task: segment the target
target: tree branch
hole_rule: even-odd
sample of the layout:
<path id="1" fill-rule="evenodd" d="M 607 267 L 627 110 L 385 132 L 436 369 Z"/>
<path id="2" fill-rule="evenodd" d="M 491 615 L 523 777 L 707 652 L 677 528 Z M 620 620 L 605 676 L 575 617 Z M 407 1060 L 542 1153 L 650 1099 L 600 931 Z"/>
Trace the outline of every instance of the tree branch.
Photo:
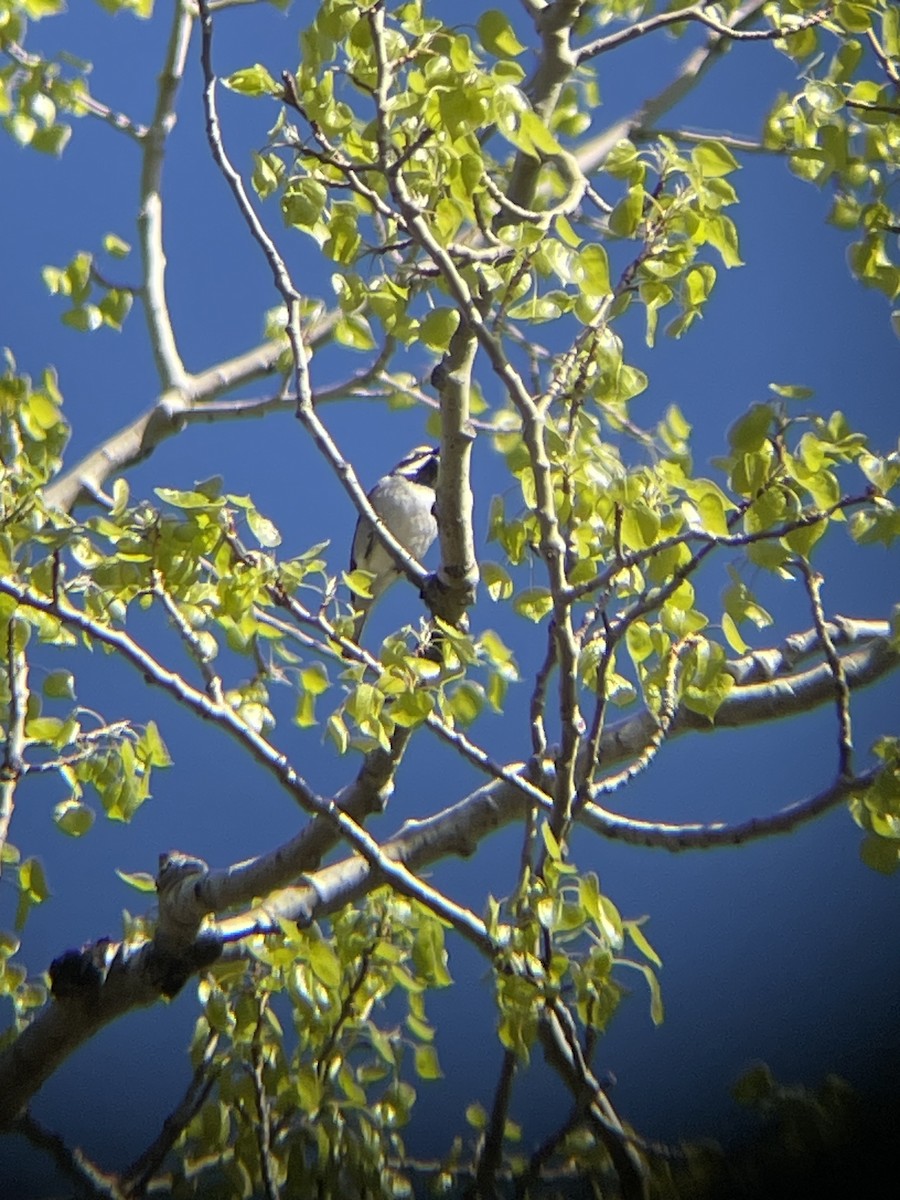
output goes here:
<path id="1" fill-rule="evenodd" d="M 210 1031 L 202 1054 L 182 1099 L 166 1118 L 158 1136 L 120 1175 L 121 1187 L 126 1197 L 143 1196 L 156 1172 L 160 1169 L 167 1155 L 190 1122 L 205 1102 L 215 1082 L 214 1061 L 220 1038 L 218 1032 Z"/>
<path id="2" fill-rule="evenodd" d="M 723 22 L 707 10 L 705 4 L 697 4 L 681 9 L 660 13 L 580 47 L 575 54 L 577 65 L 662 28 L 675 24 L 688 23 L 699 23 L 712 30 L 726 41 L 770 41 L 784 38 L 827 20 L 831 10 L 830 5 L 818 12 L 792 22 L 786 26 L 760 30 L 747 30 L 739 28 L 735 22 Z"/>
<path id="3" fill-rule="evenodd" d="M 383 854 L 377 842 L 331 798 L 318 796 L 295 769 L 287 757 L 242 718 L 239 712 L 224 701 L 216 699 L 190 685 L 182 676 L 164 667 L 145 649 L 125 632 L 105 626 L 69 604 L 62 596 L 55 598 L 44 597 L 13 580 L 0 578 L 0 594 L 10 595 L 29 607 L 54 615 L 70 628 L 76 628 L 93 640 L 114 649 L 122 659 L 138 670 L 146 681 L 159 687 L 197 716 L 212 721 L 237 741 L 260 766 L 273 776 L 307 813 L 327 819 L 357 852 L 398 892 L 415 898 L 445 920 L 463 936 L 482 949 L 491 952 L 493 944 L 483 922 L 467 909 L 449 900 L 438 891 Z"/>
<path id="4" fill-rule="evenodd" d="M 5 846 L 14 809 L 17 786 L 25 771 L 24 754 L 26 745 L 25 724 L 27 717 L 28 685 L 28 664 L 24 649 L 24 627 L 12 616 L 7 620 L 6 637 L 6 666 L 9 696 L 8 709 L 8 722 L 5 735 L 2 759 L 0 763 L 0 874 L 2 874 L 2 851 Z"/>
<path id="5" fill-rule="evenodd" d="M 631 137 L 634 131 L 652 129 L 658 120 L 696 87 L 704 75 L 730 43 L 727 36 L 714 32 L 702 46 L 691 52 L 683 62 L 675 77 L 662 90 L 646 100 L 634 113 L 618 121 L 596 137 L 581 144 L 575 152 L 578 163 L 583 173 L 589 177 L 602 164 L 612 149 L 621 139 Z M 765 7 L 765 0 L 747 0 L 731 16 L 727 24 L 730 31 L 736 31 L 751 23 Z"/>
<path id="6" fill-rule="evenodd" d="M 176 343 L 165 292 L 165 274 L 166 260 L 163 242 L 162 175 L 166 142 L 176 120 L 175 107 L 185 66 L 194 16 L 194 8 L 190 0 L 176 0 L 171 30 L 164 63 L 160 76 L 154 117 L 141 142 L 143 149 L 138 226 L 144 281 L 141 292 L 152 350 L 163 391 L 183 388 L 187 377 Z"/>
<path id="7" fill-rule="evenodd" d="M 88 1159 L 79 1148 L 72 1149 L 61 1136 L 48 1129 L 36 1120 L 30 1112 L 25 1112 L 11 1125 L 11 1130 L 23 1136 L 35 1147 L 49 1154 L 58 1170 L 76 1186 L 78 1196 L 84 1196 L 91 1200 L 126 1200 L 126 1195 L 120 1190 L 116 1177 L 103 1171 Z"/>
<path id="8" fill-rule="evenodd" d="M 203 72 L 207 136 L 213 158 L 225 178 L 251 234 L 260 247 L 272 273 L 273 281 L 287 308 L 287 334 L 294 362 L 294 376 L 297 400 L 296 414 L 320 451 L 333 468 L 359 513 L 370 521 L 377 535 L 402 571 L 421 592 L 428 574 L 394 537 L 375 512 L 351 465 L 344 457 L 316 412 L 309 374 L 309 355 L 300 322 L 301 298 L 283 258 L 253 208 L 240 175 L 229 159 L 223 143 L 215 100 L 216 80 L 211 58 L 213 25 L 207 0 L 198 0 L 202 33 L 201 60 Z"/>

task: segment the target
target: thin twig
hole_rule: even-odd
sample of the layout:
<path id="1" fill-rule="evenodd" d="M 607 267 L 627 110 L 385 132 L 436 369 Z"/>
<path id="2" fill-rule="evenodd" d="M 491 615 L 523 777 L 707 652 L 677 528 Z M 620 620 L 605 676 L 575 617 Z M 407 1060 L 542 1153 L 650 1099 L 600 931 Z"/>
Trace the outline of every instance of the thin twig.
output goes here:
<path id="1" fill-rule="evenodd" d="M 78 1193 L 92 1200 L 128 1200 L 126 1193 L 120 1190 L 117 1178 L 98 1167 L 78 1148 L 71 1148 L 60 1135 L 48 1129 L 35 1119 L 27 1110 L 12 1123 L 12 1130 L 22 1135 L 34 1146 L 48 1153 L 52 1158 L 58 1170 L 76 1186 Z"/>
<path id="2" fill-rule="evenodd" d="M 214 1067 L 220 1036 L 217 1032 L 210 1030 L 202 1054 L 182 1099 L 165 1119 L 159 1135 L 121 1174 L 121 1184 L 124 1194 L 130 1198 L 144 1196 L 153 1178 L 160 1169 L 166 1157 L 188 1125 L 204 1104 L 215 1082 L 216 1076 Z"/>
<path id="3" fill-rule="evenodd" d="M 503 1159 L 503 1145 L 517 1064 L 517 1056 L 513 1049 L 505 1049 L 503 1055 L 488 1122 L 478 1157 L 475 1179 L 478 1196 L 487 1198 L 496 1195 L 496 1177 Z"/>
<path id="4" fill-rule="evenodd" d="M 850 707 L 850 694 L 843 663 L 831 637 L 821 598 L 823 577 L 813 569 L 806 558 L 798 557 L 795 561 L 805 583 L 811 606 L 815 625 L 823 651 L 834 681 L 835 695 L 838 723 L 838 770 L 840 779 L 848 780 L 852 778 L 852 767 L 853 749 Z"/>
<path id="5" fill-rule="evenodd" d="M 413 897 L 445 920 L 481 950 L 493 954 L 493 942 L 482 920 L 469 910 L 445 897 L 442 893 L 384 855 L 377 842 L 331 798 L 320 796 L 313 791 L 284 754 L 247 722 L 235 708 L 196 689 L 179 674 L 165 667 L 125 631 L 108 627 L 74 607 L 62 596 L 52 600 L 10 579 L 0 578 L 0 592 L 15 597 L 20 603 L 55 616 L 70 628 L 78 629 L 91 639 L 114 650 L 149 682 L 157 686 L 197 716 L 211 721 L 242 745 L 252 758 L 276 779 L 307 813 L 327 819 L 373 868 L 375 872 L 402 894 Z"/>
<path id="6" fill-rule="evenodd" d="M 257 1114 L 255 1129 L 258 1155 L 266 1200 L 280 1200 L 280 1190 L 273 1173 L 272 1150 L 272 1127 L 271 1112 L 264 1076 L 265 1060 L 262 1043 L 262 1029 L 268 1004 L 268 994 L 260 991 L 258 1002 L 258 1015 L 250 1050 L 254 1096 L 256 1104 Z"/>

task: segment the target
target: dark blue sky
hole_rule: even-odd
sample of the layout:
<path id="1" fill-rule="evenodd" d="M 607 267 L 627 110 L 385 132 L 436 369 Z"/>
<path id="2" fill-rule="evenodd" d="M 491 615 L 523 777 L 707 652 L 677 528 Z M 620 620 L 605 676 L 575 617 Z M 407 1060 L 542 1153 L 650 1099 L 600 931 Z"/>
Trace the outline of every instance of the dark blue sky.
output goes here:
<path id="1" fill-rule="evenodd" d="M 736 1119 L 726 1089 L 753 1059 L 765 1059 L 781 1079 L 814 1083 L 833 1069 L 865 1088 L 884 1083 L 900 1068 L 899 880 L 879 877 L 858 862 L 859 832 L 842 809 L 786 837 L 737 849 L 671 855 L 578 837 L 574 852 L 628 918 L 649 913 L 648 935 L 662 956 L 666 1023 L 654 1029 L 640 976 L 599 1051 L 599 1062 L 619 1077 L 613 1099 L 627 1119 L 653 1138 L 727 1133 Z M 743 269 L 722 272 L 707 314 L 685 339 L 646 351 L 637 319 L 623 324 L 627 358 L 650 373 L 650 390 L 635 403 L 634 418 L 646 426 L 673 401 L 692 423 L 698 465 L 724 450 L 727 426 L 775 381 L 810 385 L 820 411 L 842 410 L 885 451 L 896 437 L 898 352 L 883 298 L 854 284 L 845 265 L 846 236 L 823 224 L 828 198 L 791 176 L 784 163 L 758 156 L 736 177 Z M 106 715 L 158 720 L 175 762 L 129 828 L 99 822 L 81 843 L 63 838 L 49 817 L 60 792 L 50 781 L 31 784 L 16 813 L 11 840 L 44 860 L 55 896 L 29 919 L 24 958 L 34 972 L 71 945 L 119 930 L 121 908 L 141 910 L 141 897 L 120 884 L 113 869 L 154 871 L 158 853 L 177 846 L 220 866 L 272 848 L 296 830 L 297 810 L 220 735 L 193 722 L 110 658 L 81 655 L 78 700 Z M 138 311 L 120 334 L 77 335 L 59 322 L 60 305 L 44 291 L 39 269 L 98 246 L 107 231 L 135 242 L 138 159 L 134 146 L 97 121 L 82 120 L 61 161 L 50 161 L 0 140 L 4 241 L 0 336 L 26 372 L 56 364 L 73 433 L 69 462 L 153 401 L 156 382 Z M 250 242 L 205 148 L 195 52 L 165 170 L 166 238 L 173 319 L 186 365 L 197 370 L 259 341 L 262 311 L 278 302 L 265 263 Z M 830 710 L 752 732 L 689 737 L 664 749 L 653 769 L 620 799 L 627 813 L 663 819 L 720 819 L 767 813 L 827 785 L 835 771 L 834 713 Z M 193 988 L 171 1005 L 131 1016 L 81 1050 L 46 1086 L 34 1105 L 36 1115 L 106 1162 L 112 1146 L 127 1160 L 152 1136 L 188 1077 L 182 1051 L 194 1019 Z M 249 493 L 282 530 L 286 555 L 327 537 L 334 541 L 334 569 L 342 568 L 356 515 L 291 416 L 247 424 L 194 427 L 129 475 L 133 497 L 221 473 L 230 492 Z M 421 1087 L 413 1144 L 437 1153 L 473 1098 L 488 1104 L 499 1060 L 486 969 L 468 948 L 450 943 L 455 989 L 432 999 L 445 1082 Z M 149 26 L 79 3 L 69 18 L 34 27 L 33 48 L 66 49 L 95 62 L 91 89 L 103 100 L 146 121 L 165 38 L 167 5 Z M 672 117 L 672 123 L 754 135 L 776 90 L 795 88 L 797 68 L 767 45 L 740 45 Z M 897 596 L 896 552 L 854 552 L 845 535 L 831 535 L 822 555 L 828 611 L 884 617 Z M 339 443 L 368 483 L 423 436 L 424 417 L 346 401 L 324 414 Z M 274 74 L 293 65 L 304 5 L 286 19 L 268 8 L 237 10 L 218 21 L 216 56 L 220 75 L 259 60 Z M 410 753 L 380 833 L 450 803 L 481 782 L 442 747 L 421 740 Z M 688 45 L 658 34 L 602 61 L 599 129 L 667 81 Z M 540 651 L 532 630 L 481 598 L 474 620 L 497 626 L 516 652 L 526 682 L 512 691 L 506 718 L 488 718 L 481 732 L 496 758 L 519 758 L 526 744 L 527 675 Z M 500 895 L 514 883 L 519 834 L 509 830 L 488 842 L 474 861 L 441 864 L 433 878 L 459 899 L 480 908 L 486 887 Z M 896 724 L 900 683 L 896 677 L 855 699 L 855 736 L 861 763 L 874 736 Z M 236 161 L 263 142 L 276 108 L 222 96 L 225 135 Z M 343 783 L 351 766 L 285 721 L 278 740 L 302 755 L 304 772 L 321 792 Z M 556 1124 L 566 1102 L 541 1075 L 524 1084 L 512 1110 L 532 1135 Z M 285 233 L 273 204 L 263 211 L 304 288 L 328 296 L 328 278 L 301 237 Z M 802 591 L 755 580 L 779 623 L 755 645 L 810 623 Z M 478 536 L 483 546 L 489 497 L 504 486 L 488 445 L 474 452 Z M 342 350 L 315 360 L 317 386 L 345 376 L 356 360 Z M 374 634 L 401 620 L 410 597 L 399 587 L 371 622 Z M 458 3 L 438 10 L 473 21 L 481 6 Z M 11 925 L 11 888 L 0 889 L 0 926 Z M 703 583 L 714 597 L 725 581 L 721 562 Z"/>

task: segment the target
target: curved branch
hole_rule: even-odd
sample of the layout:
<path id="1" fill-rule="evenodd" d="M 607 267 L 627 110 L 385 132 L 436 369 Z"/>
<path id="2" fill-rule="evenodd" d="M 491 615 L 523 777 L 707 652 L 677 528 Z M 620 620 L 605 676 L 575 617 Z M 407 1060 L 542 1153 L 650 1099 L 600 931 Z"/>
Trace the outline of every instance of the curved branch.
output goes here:
<path id="1" fill-rule="evenodd" d="M 536 796 L 507 779 L 485 785 L 455 805 L 427 819 L 407 821 L 394 837 L 378 846 L 377 860 L 357 855 L 318 870 L 301 886 L 282 889 L 252 911 L 210 924 L 204 937 L 195 936 L 204 906 L 195 903 L 211 876 L 201 863 L 170 855 L 160 872 L 160 928 L 156 941 L 137 948 L 98 943 L 83 955 L 73 954 L 81 984 L 86 954 L 98 986 L 86 996 L 82 987 L 67 995 L 55 979 L 55 999 L 0 1056 L 0 1127 L 9 1124 L 65 1057 L 109 1022 L 182 986 L 189 974 L 202 968 L 222 942 L 241 942 L 250 935 L 279 931 L 281 919 L 307 923 L 359 898 L 381 882 L 392 882 L 449 855 L 470 856 L 491 832 L 526 815 Z M 725 823 L 667 825 L 631 820 L 588 803 L 578 816 L 585 825 L 604 836 L 670 850 L 735 844 L 790 830 L 837 805 L 875 780 L 879 767 L 850 780 L 840 780 L 824 791 L 769 816 L 729 825 Z M 783 716 L 810 706 L 814 693 L 822 701 L 833 697 L 833 675 L 827 665 L 769 683 L 736 687 L 723 707 L 731 725 Z M 887 622 L 862 622 L 860 628 L 883 631 L 841 658 L 849 687 L 858 689 L 900 666 L 900 652 L 893 647 Z M 629 744 L 642 718 L 634 718 L 604 732 L 599 749 L 605 766 L 639 751 Z M 713 728 L 680 709 L 672 735 L 693 728 Z M 759 690 L 785 684 L 778 709 L 760 701 Z M 0 590 L 28 604 L 16 585 L 0 579 Z M 470 938 L 485 953 L 492 952 L 488 939 Z M 844 621 L 837 639 L 853 632 L 853 623 Z M 260 859 L 248 868 L 247 883 L 251 872 L 264 870 Z M 802 650 L 809 644 L 809 633 L 798 638 Z M 737 720 L 742 702 L 748 706 L 743 721 Z M 177 971 L 159 969 L 172 962 L 174 953 Z M 542 807 L 552 809 L 552 802 L 545 795 Z M 99 953 L 102 970 L 92 966 Z M 263 882 L 258 873 L 251 886 Z"/>
<path id="2" fill-rule="evenodd" d="M 635 130 L 650 130 L 659 119 L 695 88 L 709 69 L 730 43 L 729 37 L 714 32 L 703 45 L 691 52 L 683 62 L 675 77 L 660 91 L 645 101 L 634 113 L 620 120 L 596 137 L 582 144 L 574 154 L 583 173 L 589 175 L 601 165 L 619 140 L 631 137 Z M 749 24 L 760 14 L 765 5 L 765 0 L 747 0 L 731 16 L 727 24 L 732 32 Z"/>
<path id="3" fill-rule="evenodd" d="M 830 7 L 794 22 L 790 26 L 757 30 L 745 30 L 738 27 L 736 23 L 723 22 L 707 10 L 705 4 L 697 4 L 678 10 L 664 12 L 637 22 L 612 34 L 600 38 L 579 48 L 576 53 L 576 60 L 578 65 L 627 43 L 667 26 L 689 22 L 702 24 L 727 41 L 769 41 L 784 38 L 811 26 L 820 24 L 829 17 Z"/>
<path id="4" fill-rule="evenodd" d="M 213 419 L 204 402 L 254 381 L 276 373 L 285 350 L 284 342 L 266 341 L 253 349 L 186 379 L 181 388 L 164 392 L 150 408 L 105 440 L 44 490 L 47 505 L 68 512 L 82 503 L 94 500 L 110 477 L 139 463 L 152 454 L 163 441 L 180 432 L 191 423 Z M 329 339 L 337 318 L 336 313 L 326 313 L 309 333 L 310 344 L 316 346 Z"/>

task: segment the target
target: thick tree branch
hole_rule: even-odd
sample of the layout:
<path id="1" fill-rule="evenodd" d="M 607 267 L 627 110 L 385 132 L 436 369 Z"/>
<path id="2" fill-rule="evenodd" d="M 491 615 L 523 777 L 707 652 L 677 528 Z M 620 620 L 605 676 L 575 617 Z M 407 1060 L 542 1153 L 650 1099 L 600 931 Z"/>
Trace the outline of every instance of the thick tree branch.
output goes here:
<path id="1" fill-rule="evenodd" d="M 92 640 L 107 646 L 140 672 L 147 682 L 158 686 L 195 715 L 216 724 L 233 738 L 310 814 L 328 820 L 348 843 L 369 862 L 397 891 L 415 898 L 443 918 L 462 935 L 483 949 L 491 950 L 492 944 L 483 922 L 467 909 L 450 901 L 438 891 L 383 854 L 377 842 L 331 798 L 318 796 L 282 752 L 243 719 L 240 713 L 226 702 L 193 687 L 180 675 L 164 667 L 143 647 L 125 632 L 105 626 L 74 607 L 63 597 L 45 597 L 12 580 L 0 579 L 0 591 L 37 610 L 54 615 L 70 628 L 78 629 Z"/>
<path id="2" fill-rule="evenodd" d="M 10 1122 L 67 1055 L 109 1022 L 133 1008 L 153 1003 L 165 987 L 181 986 L 190 971 L 207 960 L 219 941 L 241 941 L 253 933 L 278 932 L 281 919 L 306 923 L 359 898 L 381 881 L 397 885 L 397 871 L 382 869 L 385 860 L 414 872 L 448 855 L 470 856 L 490 832 L 524 816 L 532 800 L 515 784 L 505 780 L 481 788 L 451 808 L 426 819 L 407 822 L 395 837 L 379 846 L 377 860 L 356 856 L 314 872 L 306 885 L 276 891 L 260 908 L 212 924 L 207 941 L 190 942 L 205 907 L 189 899 L 206 885 L 206 868 L 189 860 L 166 860 L 160 878 L 160 933 L 155 941 L 136 949 L 110 946 L 98 972 L 97 994 L 87 1003 L 82 986 L 66 997 L 64 988 L 54 987 L 57 998 L 0 1056 L 0 1126 Z M 631 820 L 588 803 L 579 815 L 583 824 L 604 836 L 672 850 L 734 844 L 787 831 L 846 800 L 852 792 L 867 787 L 878 774 L 875 768 L 851 780 L 840 780 L 825 791 L 770 816 L 744 822 L 669 825 Z M 767 684 L 736 687 L 718 712 L 731 727 L 803 711 L 834 696 L 831 668 L 825 665 Z M 883 632 L 842 657 L 848 686 L 856 689 L 898 667 L 900 655 L 891 645 L 888 623 L 864 623 Z M 599 750 L 606 765 L 640 751 L 639 717 L 606 730 Z M 673 724 L 672 734 L 713 727 L 681 709 Z M 779 701 L 758 696 L 765 688 L 774 689 Z M 847 637 L 853 624 L 845 621 L 837 635 Z M 476 936 L 475 943 L 491 954 L 490 943 Z M 0 580 L 0 592 L 11 594 L 9 581 Z M 437 910 L 447 920 L 446 907 Z"/>
<path id="3" fill-rule="evenodd" d="M 69 512 L 79 504 L 93 500 L 110 477 L 144 460 L 165 440 L 185 428 L 194 407 L 225 392 L 273 373 L 284 350 L 283 344 L 267 341 L 250 352 L 208 370 L 185 385 L 185 390 L 165 391 L 150 408 L 105 440 L 45 489 L 44 496 L 48 506 Z"/>

